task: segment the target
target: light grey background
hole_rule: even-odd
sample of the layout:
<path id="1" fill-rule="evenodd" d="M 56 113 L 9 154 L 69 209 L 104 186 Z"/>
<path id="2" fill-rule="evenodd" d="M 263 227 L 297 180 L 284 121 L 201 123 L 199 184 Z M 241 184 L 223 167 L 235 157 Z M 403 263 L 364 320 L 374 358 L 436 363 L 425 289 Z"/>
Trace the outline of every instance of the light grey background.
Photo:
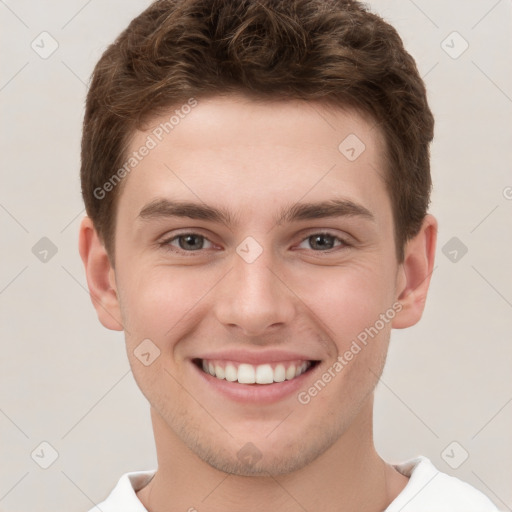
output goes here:
<path id="1" fill-rule="evenodd" d="M 90 73 L 105 47 L 150 2 L 139 0 L 57 0 L 46 2 L 0 0 L 2 64 L 0 82 L 1 121 L 0 256 L 0 510 L 6 512 L 83 512 L 108 495 L 122 473 L 157 467 L 148 406 L 131 376 L 121 333 L 107 331 L 99 324 L 87 293 L 84 273 L 77 249 L 77 229 L 84 213 L 79 189 L 79 149 L 84 98 Z M 394 0 L 378 0 L 370 5 L 398 29 L 427 83 L 430 102 L 436 118 L 436 137 L 432 150 L 432 167 L 435 186 L 431 210 L 440 222 L 436 264 L 424 318 L 415 328 L 394 332 L 386 369 L 376 394 L 375 438 L 380 454 L 392 463 L 422 454 L 428 456 L 439 469 L 467 481 L 486 493 L 503 510 L 512 510 L 512 442 L 511 316 L 512 308 L 512 83 L 511 66 L 512 4 L 510 0 Z M 42 253 L 32 249 L 42 237 L 48 237 L 59 251 L 54 255 Z M 47 470 L 39 467 L 52 461 L 52 449 L 40 443 L 48 442 L 59 456 Z M 52 40 L 41 32 L 47 31 L 59 46 L 49 57 Z M 470 455 L 458 469 L 452 469 L 466 454 Z M 462 243 L 468 251 L 462 256 Z"/>

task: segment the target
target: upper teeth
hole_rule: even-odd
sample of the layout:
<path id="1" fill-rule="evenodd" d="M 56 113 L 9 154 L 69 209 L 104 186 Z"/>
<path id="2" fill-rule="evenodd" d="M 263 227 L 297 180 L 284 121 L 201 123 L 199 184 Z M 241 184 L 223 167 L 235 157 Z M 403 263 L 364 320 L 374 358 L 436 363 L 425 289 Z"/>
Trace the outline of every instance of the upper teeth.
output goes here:
<path id="1" fill-rule="evenodd" d="M 282 382 L 285 380 L 290 380 L 302 374 L 311 366 L 311 362 L 307 361 L 292 363 L 284 363 L 255 365 L 244 363 L 232 363 L 208 361 L 203 359 L 202 364 L 203 370 L 216 378 L 234 382 L 236 381 L 243 384 L 268 384 L 276 382 Z"/>

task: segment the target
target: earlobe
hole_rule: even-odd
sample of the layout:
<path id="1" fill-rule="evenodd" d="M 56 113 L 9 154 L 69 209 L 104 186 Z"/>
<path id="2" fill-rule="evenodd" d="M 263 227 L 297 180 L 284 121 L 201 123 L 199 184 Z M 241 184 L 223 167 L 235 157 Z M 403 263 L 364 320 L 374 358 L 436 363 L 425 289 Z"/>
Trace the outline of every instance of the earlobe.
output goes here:
<path id="1" fill-rule="evenodd" d="M 120 307 L 115 284 L 115 274 L 106 250 L 97 233 L 92 221 L 89 217 L 85 217 L 81 224 L 79 234 L 79 250 L 85 269 L 87 281 L 91 299 L 101 323 L 107 328 L 113 330 L 124 330 L 121 321 Z"/>
<path id="2" fill-rule="evenodd" d="M 402 309 L 395 317 L 392 323 L 393 328 L 405 328 L 416 324 L 423 314 L 434 263 L 437 235 L 437 220 L 429 213 L 425 218 L 418 234 L 406 244 L 404 260 L 397 275 L 397 300 L 402 304 Z"/>

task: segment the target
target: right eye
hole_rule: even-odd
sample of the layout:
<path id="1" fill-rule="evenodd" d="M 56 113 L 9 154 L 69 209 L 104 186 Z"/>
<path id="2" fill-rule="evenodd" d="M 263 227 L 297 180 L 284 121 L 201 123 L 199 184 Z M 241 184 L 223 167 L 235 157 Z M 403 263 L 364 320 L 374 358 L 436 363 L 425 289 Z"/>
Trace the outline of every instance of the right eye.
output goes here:
<path id="1" fill-rule="evenodd" d="M 182 233 L 166 239 L 160 245 L 163 247 L 179 253 L 190 252 L 196 252 L 205 249 L 205 243 L 210 244 L 210 249 L 214 245 L 205 237 L 197 233 Z"/>

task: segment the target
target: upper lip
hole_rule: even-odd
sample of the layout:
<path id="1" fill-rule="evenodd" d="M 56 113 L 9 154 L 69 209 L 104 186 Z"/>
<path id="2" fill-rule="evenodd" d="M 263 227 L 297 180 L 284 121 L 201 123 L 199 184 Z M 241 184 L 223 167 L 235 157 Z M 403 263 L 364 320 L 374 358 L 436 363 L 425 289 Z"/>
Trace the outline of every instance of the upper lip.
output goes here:
<path id="1" fill-rule="evenodd" d="M 299 360 L 308 361 L 318 361 L 318 358 L 312 357 L 296 352 L 281 350 L 269 350 L 249 351 L 241 349 L 233 349 L 224 351 L 203 353 L 192 359 L 201 359 L 222 361 L 223 360 L 243 363 L 247 363 L 255 365 L 269 363 L 283 362 Z"/>

